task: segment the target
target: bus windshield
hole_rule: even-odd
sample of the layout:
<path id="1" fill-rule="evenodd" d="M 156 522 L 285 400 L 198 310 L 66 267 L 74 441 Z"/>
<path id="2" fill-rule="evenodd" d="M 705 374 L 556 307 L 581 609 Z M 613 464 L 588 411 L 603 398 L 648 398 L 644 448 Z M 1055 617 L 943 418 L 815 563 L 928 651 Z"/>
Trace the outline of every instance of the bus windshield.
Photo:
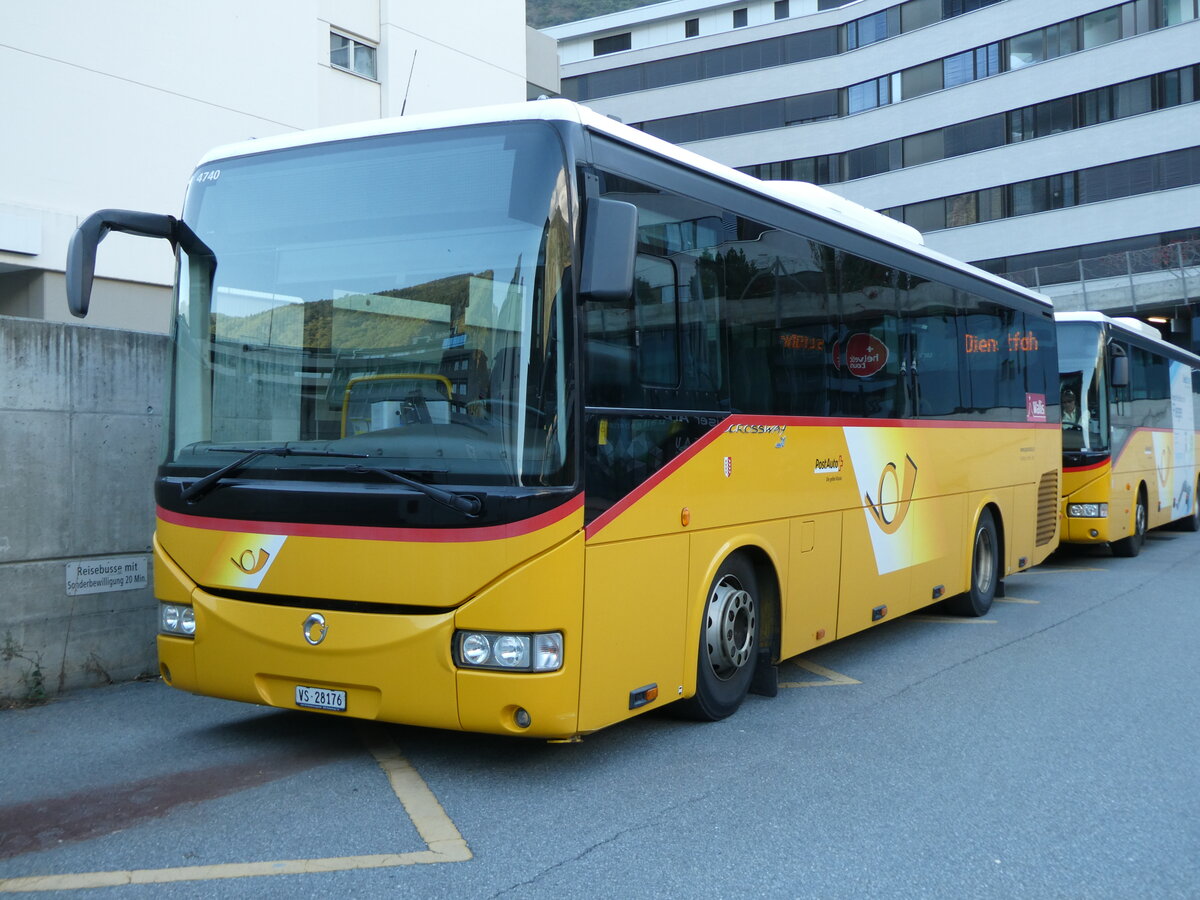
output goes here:
<path id="1" fill-rule="evenodd" d="M 1058 345 L 1062 412 L 1063 452 L 1107 452 L 1109 448 L 1108 402 L 1102 329 L 1096 325 L 1085 323 L 1060 324 L 1058 331 Z"/>
<path id="2" fill-rule="evenodd" d="M 173 393 L 165 463 L 193 470 L 226 466 L 236 451 L 287 447 L 296 453 L 263 453 L 238 475 L 252 479 L 269 462 L 270 470 L 327 466 L 345 469 L 361 455 L 371 467 L 402 470 L 428 482 L 518 486 L 568 484 L 573 478 L 565 351 L 569 344 L 562 292 L 571 249 L 566 168 L 558 134 L 545 123 L 525 122 L 455 128 L 327 143 L 216 161 L 196 170 L 183 217 L 212 255 L 180 253 Z"/>

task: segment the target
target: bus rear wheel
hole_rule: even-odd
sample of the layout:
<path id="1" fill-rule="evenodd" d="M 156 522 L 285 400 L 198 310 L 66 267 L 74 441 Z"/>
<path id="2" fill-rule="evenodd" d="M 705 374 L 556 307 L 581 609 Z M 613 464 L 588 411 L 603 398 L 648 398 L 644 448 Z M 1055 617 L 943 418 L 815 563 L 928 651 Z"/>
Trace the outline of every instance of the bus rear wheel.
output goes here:
<path id="1" fill-rule="evenodd" d="M 757 660 L 760 622 L 760 602 L 754 568 L 745 557 L 734 555 L 725 560 L 710 585 L 700 628 L 696 694 L 678 705 L 680 713 L 689 718 L 705 721 L 721 720 L 735 712 L 745 697 L 752 681 Z"/>
<path id="2" fill-rule="evenodd" d="M 990 610 L 998 588 L 1000 572 L 1000 545 L 998 532 L 992 512 L 986 508 L 981 513 L 977 522 L 973 541 L 970 590 L 945 601 L 945 609 L 955 615 L 974 617 L 983 616 Z"/>
<path id="3" fill-rule="evenodd" d="M 1144 486 L 1139 488 L 1134 515 L 1134 529 L 1132 534 L 1125 538 L 1111 543 L 1111 548 L 1114 556 L 1128 558 L 1136 557 L 1140 552 L 1144 543 L 1148 520 L 1148 506 Z"/>

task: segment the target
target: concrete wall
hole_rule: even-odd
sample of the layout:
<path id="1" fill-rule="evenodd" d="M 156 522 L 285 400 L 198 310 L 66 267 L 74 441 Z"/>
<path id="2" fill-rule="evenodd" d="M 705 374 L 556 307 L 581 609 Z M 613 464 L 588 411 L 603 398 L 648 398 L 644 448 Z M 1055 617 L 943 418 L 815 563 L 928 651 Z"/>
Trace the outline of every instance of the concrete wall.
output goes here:
<path id="1" fill-rule="evenodd" d="M 37 692 L 35 665 L 46 694 L 156 672 L 154 641 L 156 611 L 149 579 L 138 585 L 140 575 L 148 575 L 153 519 L 152 479 L 157 463 L 169 345 L 166 336 L 0 316 L 0 467 L 4 473 L 0 493 L 0 700 L 22 700 Z M 117 557 L 119 573 L 67 582 L 69 570 Z"/>

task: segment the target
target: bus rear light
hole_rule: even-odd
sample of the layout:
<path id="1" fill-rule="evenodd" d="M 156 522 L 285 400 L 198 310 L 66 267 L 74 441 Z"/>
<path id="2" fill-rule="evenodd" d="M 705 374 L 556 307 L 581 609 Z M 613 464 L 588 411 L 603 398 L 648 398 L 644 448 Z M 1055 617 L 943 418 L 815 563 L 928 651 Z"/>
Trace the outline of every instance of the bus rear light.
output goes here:
<path id="1" fill-rule="evenodd" d="M 557 671 L 563 665 L 563 638 L 560 632 L 540 633 L 509 633 L 461 631 L 455 633 L 454 646 L 456 663 L 461 667 L 530 672 L 542 672 Z"/>
<path id="2" fill-rule="evenodd" d="M 160 633 L 186 637 L 194 637 L 196 626 L 193 607 L 179 604 L 161 604 L 160 609 Z"/>
<path id="3" fill-rule="evenodd" d="M 1067 513 L 1068 517 L 1077 518 L 1106 518 L 1108 515 L 1108 503 L 1073 503 L 1067 505 Z"/>

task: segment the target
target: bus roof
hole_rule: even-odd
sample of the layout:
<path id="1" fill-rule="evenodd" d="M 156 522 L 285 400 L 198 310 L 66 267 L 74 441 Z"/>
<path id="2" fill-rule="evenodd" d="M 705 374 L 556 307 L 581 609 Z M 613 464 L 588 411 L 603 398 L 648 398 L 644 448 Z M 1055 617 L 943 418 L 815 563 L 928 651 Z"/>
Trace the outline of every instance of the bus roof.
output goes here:
<path id="1" fill-rule="evenodd" d="M 1189 362 L 1193 368 L 1200 368 L 1200 357 L 1185 349 L 1166 341 L 1158 330 L 1148 323 L 1129 317 L 1112 317 L 1097 311 L 1055 312 L 1055 321 L 1064 323 L 1079 322 L 1088 322 L 1096 324 L 1106 324 L 1116 330 L 1141 337 L 1162 346 L 1167 351 Z"/>
<path id="2" fill-rule="evenodd" d="M 1050 308 L 1050 298 L 926 247 L 920 231 L 815 185 L 802 182 L 761 180 L 641 131 L 566 99 L 547 100 L 464 109 L 377 120 L 289 133 L 218 147 L 203 156 L 197 165 L 207 165 L 215 161 L 277 150 L 367 137 L 485 123 L 526 120 L 567 121 L 699 171 L 832 222 L 1000 286 Z"/>

